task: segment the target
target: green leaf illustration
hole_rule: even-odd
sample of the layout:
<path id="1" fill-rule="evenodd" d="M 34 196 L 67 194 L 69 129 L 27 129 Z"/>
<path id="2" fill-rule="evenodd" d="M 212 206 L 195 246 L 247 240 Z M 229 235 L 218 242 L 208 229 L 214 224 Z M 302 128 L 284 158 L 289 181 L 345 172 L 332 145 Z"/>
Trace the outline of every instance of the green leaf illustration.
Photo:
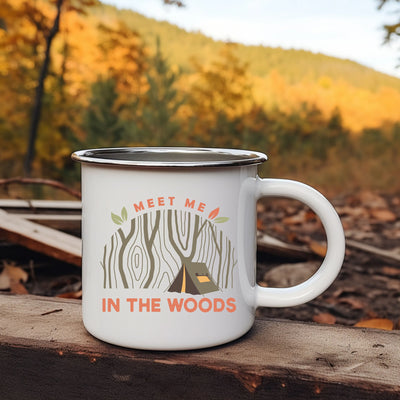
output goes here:
<path id="1" fill-rule="evenodd" d="M 217 217 L 219 218 L 215 218 L 214 222 L 217 223 L 223 223 L 228 221 L 229 219 L 229 217 Z"/>
<path id="2" fill-rule="evenodd" d="M 127 221 L 128 217 L 127 209 L 124 206 L 121 211 L 121 214 L 122 220 Z"/>
<path id="3" fill-rule="evenodd" d="M 113 213 L 111 213 L 111 217 L 113 222 L 118 225 L 121 225 L 123 222 L 123 220 L 117 215 Z"/>

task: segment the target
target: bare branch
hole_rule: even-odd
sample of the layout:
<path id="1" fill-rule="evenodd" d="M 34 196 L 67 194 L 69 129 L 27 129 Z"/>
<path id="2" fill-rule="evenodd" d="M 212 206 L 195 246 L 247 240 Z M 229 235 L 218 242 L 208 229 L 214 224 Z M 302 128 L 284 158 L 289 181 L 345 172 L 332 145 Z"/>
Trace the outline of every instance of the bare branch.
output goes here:
<path id="1" fill-rule="evenodd" d="M 185 5 L 183 1 L 175 0 L 163 0 L 165 5 L 174 5 L 178 7 L 185 7 Z"/>
<path id="2" fill-rule="evenodd" d="M 50 186 L 64 191 L 76 198 L 80 200 L 81 198 L 81 194 L 80 192 L 70 188 L 58 181 L 49 179 L 36 178 L 18 177 L 13 177 L 15 178 L 0 179 L 0 186 L 7 186 L 11 184 L 30 184 Z"/>

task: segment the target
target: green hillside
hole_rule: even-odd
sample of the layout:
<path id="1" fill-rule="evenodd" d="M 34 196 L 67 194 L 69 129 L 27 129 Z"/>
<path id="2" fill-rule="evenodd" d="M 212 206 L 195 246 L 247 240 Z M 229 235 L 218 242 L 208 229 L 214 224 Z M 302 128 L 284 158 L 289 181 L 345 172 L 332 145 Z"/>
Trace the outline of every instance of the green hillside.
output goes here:
<path id="1" fill-rule="evenodd" d="M 272 70 L 277 70 L 290 83 L 296 83 L 305 78 L 314 81 L 323 76 L 328 76 L 335 80 L 343 80 L 355 87 L 367 89 L 371 91 L 375 91 L 384 86 L 400 90 L 400 79 L 381 73 L 352 61 L 337 58 L 309 51 L 277 48 L 262 46 L 249 46 L 237 44 L 237 55 L 245 62 L 249 63 L 249 71 L 256 76 L 264 77 Z M 155 46 L 157 35 L 161 38 L 163 50 L 173 64 L 178 64 L 186 73 L 193 70 L 191 61 L 194 57 L 203 62 L 213 59 L 225 42 L 215 41 L 199 32 L 189 32 L 170 23 L 149 18 L 130 10 L 120 10 L 110 5 L 102 5 L 95 8 L 91 8 L 89 12 L 96 15 L 100 20 L 109 20 L 115 18 L 123 22 L 130 28 L 141 34 L 147 45 L 151 48 Z"/>

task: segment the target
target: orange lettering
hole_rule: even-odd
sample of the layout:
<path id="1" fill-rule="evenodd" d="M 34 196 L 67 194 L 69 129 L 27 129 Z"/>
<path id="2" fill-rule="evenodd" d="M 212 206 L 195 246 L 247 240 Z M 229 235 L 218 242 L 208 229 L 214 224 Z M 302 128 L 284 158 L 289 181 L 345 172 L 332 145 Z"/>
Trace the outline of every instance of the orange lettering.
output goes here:
<path id="1" fill-rule="evenodd" d="M 151 299 L 148 298 L 146 299 L 139 298 L 139 312 L 142 312 L 143 310 L 144 307 L 148 313 L 149 310 L 150 312 L 150 305 Z"/>
<path id="2" fill-rule="evenodd" d="M 136 212 L 143 210 L 144 210 L 144 206 L 142 201 L 140 201 L 138 206 L 135 202 L 134 205 L 134 207 Z"/>
<path id="3" fill-rule="evenodd" d="M 222 299 L 218 298 L 214 298 L 214 312 L 221 312 L 223 311 L 225 307 L 225 303 Z"/>
<path id="4" fill-rule="evenodd" d="M 161 299 L 159 298 L 152 298 L 151 305 L 151 311 L 154 312 L 160 312 L 160 303 Z"/>
<path id="5" fill-rule="evenodd" d="M 227 302 L 227 306 L 226 310 L 231 313 L 235 311 L 236 311 L 235 299 L 233 298 L 228 298 L 226 304 Z"/>
<path id="6" fill-rule="evenodd" d="M 164 206 L 165 204 L 164 197 L 158 197 L 158 205 L 160 206 Z"/>
<path id="7" fill-rule="evenodd" d="M 197 302 L 196 300 L 192 298 L 187 298 L 184 303 L 184 307 L 187 312 L 194 312 L 197 308 Z M 189 302 L 191 302 L 193 303 L 193 307 L 191 308 L 188 306 Z"/>
<path id="8" fill-rule="evenodd" d="M 203 212 L 206 205 L 206 204 L 201 202 L 198 207 L 198 211 Z"/>
<path id="9" fill-rule="evenodd" d="M 106 300 L 104 297 L 102 300 L 102 312 L 106 312 Z"/>
<path id="10" fill-rule="evenodd" d="M 149 208 L 150 208 L 154 207 L 154 203 L 153 199 L 148 199 L 147 202 Z"/>
<path id="11" fill-rule="evenodd" d="M 211 300 L 207 298 L 204 298 L 200 300 L 198 305 L 200 310 L 203 312 L 209 312 L 212 308 L 212 302 Z M 204 303 L 207 303 L 207 305 L 205 308 Z"/>
<path id="12" fill-rule="evenodd" d="M 130 303 L 130 312 L 133 312 L 134 310 L 134 303 L 139 299 L 135 298 L 127 298 L 126 301 Z"/>
<path id="13" fill-rule="evenodd" d="M 190 201 L 187 197 L 185 204 L 185 207 L 189 207 L 193 209 L 195 205 L 195 200 Z"/>
<path id="14" fill-rule="evenodd" d="M 174 298 L 174 299 L 167 298 L 169 299 L 167 299 L 170 311 L 174 311 L 181 312 L 182 307 L 183 303 L 183 299 L 182 298 L 178 300 L 179 299 Z"/>
<path id="15" fill-rule="evenodd" d="M 175 197 L 168 197 L 168 199 L 170 200 L 170 204 L 172 207 Z"/>
<path id="16" fill-rule="evenodd" d="M 114 301 L 113 299 L 109 298 L 105 299 L 103 299 L 107 301 L 107 312 L 111 312 L 113 307 L 114 311 L 119 312 L 120 310 L 120 299 L 118 298 Z"/>

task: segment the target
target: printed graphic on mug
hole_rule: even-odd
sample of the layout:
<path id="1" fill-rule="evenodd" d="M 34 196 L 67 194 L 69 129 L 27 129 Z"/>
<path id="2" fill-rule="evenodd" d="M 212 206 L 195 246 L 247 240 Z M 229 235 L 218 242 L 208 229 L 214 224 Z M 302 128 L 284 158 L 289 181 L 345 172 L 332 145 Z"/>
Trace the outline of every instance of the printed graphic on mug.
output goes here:
<path id="1" fill-rule="evenodd" d="M 120 212 L 110 210 L 110 216 L 116 228 L 103 248 L 103 256 L 99 263 L 103 273 L 103 288 L 116 289 L 121 288 L 158 290 L 162 292 L 188 293 L 195 296 L 224 290 L 233 287 L 233 271 L 237 264 L 236 252 L 229 237 L 224 233 L 223 224 L 229 221 L 229 217 L 221 215 L 220 207 L 208 210 L 206 204 L 187 197 L 181 199 L 170 196 L 138 201 L 128 206 L 123 206 Z"/>

